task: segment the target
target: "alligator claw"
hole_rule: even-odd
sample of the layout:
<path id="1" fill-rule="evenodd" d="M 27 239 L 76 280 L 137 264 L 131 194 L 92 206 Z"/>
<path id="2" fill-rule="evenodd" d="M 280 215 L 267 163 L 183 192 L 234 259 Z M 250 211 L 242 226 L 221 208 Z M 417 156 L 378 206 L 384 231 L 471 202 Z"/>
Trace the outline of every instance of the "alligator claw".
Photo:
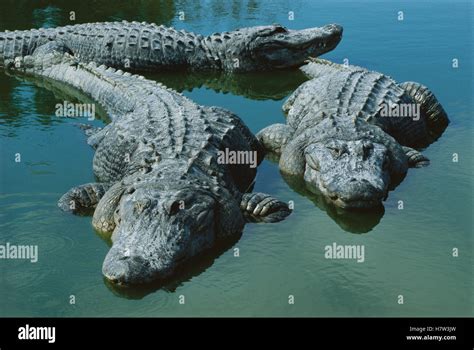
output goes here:
<path id="1" fill-rule="evenodd" d="M 241 209 L 248 220 L 254 222 L 277 222 L 282 220 L 288 216 L 291 212 L 287 203 L 281 201 L 265 193 L 248 193 L 243 196 L 241 204 Z"/>
<path id="2" fill-rule="evenodd" d="M 430 160 L 428 158 L 418 151 L 414 149 L 409 147 L 403 146 L 403 150 L 404 150 L 408 160 L 409 167 L 415 168 L 419 168 L 428 166 L 430 164 Z"/>

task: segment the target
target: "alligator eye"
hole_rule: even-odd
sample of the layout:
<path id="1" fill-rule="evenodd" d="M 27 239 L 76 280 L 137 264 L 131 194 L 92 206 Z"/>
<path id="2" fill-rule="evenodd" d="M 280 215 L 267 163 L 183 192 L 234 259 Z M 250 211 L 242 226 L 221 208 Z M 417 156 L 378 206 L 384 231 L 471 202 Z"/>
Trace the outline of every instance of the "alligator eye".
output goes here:
<path id="1" fill-rule="evenodd" d="M 131 187 L 126 191 L 126 194 L 133 194 L 135 192 L 135 188 Z"/>
<path id="2" fill-rule="evenodd" d="M 364 141 L 362 145 L 363 145 L 363 148 L 368 150 L 373 148 L 373 143 L 369 141 Z"/>
<path id="3" fill-rule="evenodd" d="M 327 147 L 330 151 L 333 157 L 337 158 L 341 156 L 343 152 L 341 148 L 334 146 Z"/>
<path id="4" fill-rule="evenodd" d="M 168 212 L 170 216 L 175 215 L 179 212 L 180 208 L 180 202 L 178 201 L 174 201 L 170 206 Z"/>
<path id="5" fill-rule="evenodd" d="M 367 159 L 369 157 L 370 153 L 373 148 L 373 144 L 369 141 L 364 141 L 362 145 L 362 147 L 363 159 Z"/>
<path id="6" fill-rule="evenodd" d="M 276 24 L 275 23 L 274 28 L 275 26 L 274 33 L 286 33 L 289 31 L 286 28 L 278 24 Z"/>

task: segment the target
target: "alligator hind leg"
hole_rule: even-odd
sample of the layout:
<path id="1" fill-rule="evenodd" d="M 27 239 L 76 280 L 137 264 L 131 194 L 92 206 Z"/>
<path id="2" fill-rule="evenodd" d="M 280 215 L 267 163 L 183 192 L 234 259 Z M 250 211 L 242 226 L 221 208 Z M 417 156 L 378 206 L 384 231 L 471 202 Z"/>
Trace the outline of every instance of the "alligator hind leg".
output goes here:
<path id="1" fill-rule="evenodd" d="M 430 163 L 429 159 L 420 152 L 412 148 L 406 146 L 402 146 L 403 149 L 408 159 L 408 161 L 409 167 L 416 168 L 424 167 L 429 165 Z"/>
<path id="2" fill-rule="evenodd" d="M 34 56 L 38 56 L 43 55 L 54 52 L 67 53 L 73 56 L 73 53 L 65 43 L 61 41 L 55 40 L 46 43 L 38 47 L 33 51 L 32 55 Z"/>
<path id="3" fill-rule="evenodd" d="M 31 55 L 25 56 L 17 56 L 17 57 L 5 60 L 5 69 L 9 70 L 13 69 L 17 71 L 21 71 L 21 70 L 27 61 L 30 66 L 34 61 L 33 57 L 43 56 L 57 52 L 64 54 L 68 54 L 73 56 L 73 52 L 69 48 L 64 42 L 60 41 L 53 40 L 46 43 L 38 47 L 33 51 Z M 32 67 L 28 67 L 31 69 Z M 37 67 L 38 69 L 41 67 Z"/>
<path id="4" fill-rule="evenodd" d="M 291 128 L 284 124 L 274 124 L 265 128 L 259 132 L 256 136 L 257 138 L 268 152 L 277 154 L 281 154 L 281 151 L 291 137 Z"/>
<path id="5" fill-rule="evenodd" d="M 63 195 L 58 202 L 58 206 L 64 211 L 76 214 L 91 214 L 92 210 L 94 209 L 109 187 L 109 184 L 99 183 L 90 183 L 82 185 L 73 188 Z"/>
<path id="6" fill-rule="evenodd" d="M 449 123 L 449 120 L 447 115 L 443 108 L 433 93 L 424 85 L 414 82 L 405 82 L 398 85 L 405 90 L 405 93 L 413 99 L 415 103 L 419 103 L 421 114 L 425 117 L 428 131 L 433 138 L 439 137 L 445 129 Z"/>
<path id="7" fill-rule="evenodd" d="M 89 137 L 101 131 L 103 129 L 99 127 L 95 127 L 89 124 L 81 123 L 77 123 L 76 125 L 82 130 L 83 130 L 86 136 Z"/>
<path id="8" fill-rule="evenodd" d="M 97 149 L 100 143 L 104 138 L 109 130 L 110 129 L 109 124 L 102 128 L 98 127 L 95 127 L 91 125 L 82 123 L 78 123 L 77 126 L 84 131 L 84 132 L 87 137 L 87 142 L 92 148 Z"/>
<path id="9" fill-rule="evenodd" d="M 264 222 L 268 223 L 281 221 L 287 217 L 291 213 L 291 209 L 287 206 L 289 205 L 267 194 L 261 193 L 247 193 L 243 195 L 240 207 L 247 219 L 252 222 Z"/>

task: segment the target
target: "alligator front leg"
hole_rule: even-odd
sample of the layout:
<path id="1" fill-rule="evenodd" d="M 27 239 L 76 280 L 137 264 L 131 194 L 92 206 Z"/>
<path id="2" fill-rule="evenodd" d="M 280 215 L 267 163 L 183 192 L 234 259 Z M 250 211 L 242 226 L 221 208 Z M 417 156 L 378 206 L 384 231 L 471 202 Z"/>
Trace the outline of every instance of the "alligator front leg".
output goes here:
<path id="1" fill-rule="evenodd" d="M 82 185 L 73 188 L 63 195 L 58 202 L 58 206 L 64 211 L 76 214 L 91 214 L 91 212 L 96 206 L 104 195 L 110 185 L 103 183 L 90 183 Z"/>
<path id="2" fill-rule="evenodd" d="M 126 189 L 123 183 L 119 182 L 110 187 L 102 198 L 98 204 L 93 216 L 92 223 L 93 227 L 101 234 L 110 234 L 114 231 L 117 221 L 120 221 L 120 219 L 117 214 L 118 214 L 117 209 L 121 198 Z M 130 191 L 134 191 L 131 188 Z"/>
<path id="3" fill-rule="evenodd" d="M 429 159 L 420 152 L 412 148 L 405 146 L 402 147 L 408 159 L 408 161 L 409 167 L 416 168 L 424 167 L 429 165 L 430 163 Z"/>
<path id="4" fill-rule="evenodd" d="M 263 193 L 247 193 L 243 195 L 240 207 L 247 220 L 251 222 L 264 222 L 268 223 L 281 221 L 291 214 L 291 210 L 287 203 L 278 200 L 270 195 Z"/>
<path id="5" fill-rule="evenodd" d="M 281 154 L 281 150 L 286 144 L 290 138 L 292 133 L 290 127 L 284 124 L 274 124 L 265 128 L 259 132 L 256 136 L 257 138 L 268 152 L 277 154 Z"/>

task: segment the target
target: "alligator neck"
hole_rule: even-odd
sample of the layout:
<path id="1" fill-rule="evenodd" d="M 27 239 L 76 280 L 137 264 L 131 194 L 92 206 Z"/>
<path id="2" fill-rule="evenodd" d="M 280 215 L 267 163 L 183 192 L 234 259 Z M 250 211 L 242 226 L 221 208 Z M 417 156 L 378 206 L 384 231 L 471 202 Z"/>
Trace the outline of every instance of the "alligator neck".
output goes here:
<path id="1" fill-rule="evenodd" d="M 237 31 L 217 33 L 204 37 L 200 40 L 200 44 L 197 48 L 195 57 L 200 61 L 198 62 L 192 62 L 191 66 L 200 68 L 222 70 L 231 71 L 238 70 L 245 59 L 244 55 L 247 49 L 248 40 L 237 30 Z"/>
<path id="2" fill-rule="evenodd" d="M 222 58 L 212 41 L 210 39 L 210 35 L 205 37 L 201 37 L 198 43 L 194 50 L 194 55 L 190 55 L 188 58 L 188 66 L 193 70 L 220 70 L 224 67 Z"/>

